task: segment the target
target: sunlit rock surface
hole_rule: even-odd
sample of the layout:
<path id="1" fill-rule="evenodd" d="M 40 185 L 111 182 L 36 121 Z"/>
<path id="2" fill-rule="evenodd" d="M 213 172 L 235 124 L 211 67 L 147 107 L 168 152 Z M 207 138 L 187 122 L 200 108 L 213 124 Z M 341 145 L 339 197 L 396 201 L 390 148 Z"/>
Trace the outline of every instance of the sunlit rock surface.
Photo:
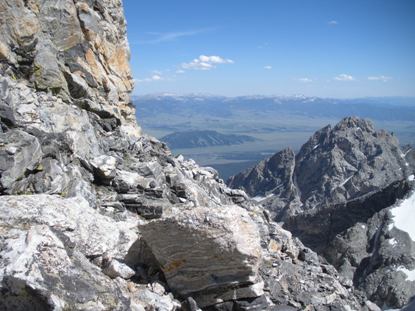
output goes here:
<path id="1" fill-rule="evenodd" d="M 249 200 L 245 192 L 228 188 L 213 169 L 200 167 L 193 161 L 173 156 L 167 147 L 156 139 L 140 133 L 129 98 L 132 82 L 128 60 L 128 48 L 121 0 L 62 1 L 40 0 L 35 1 L 5 0 L 0 3 L 0 310 L 17 310 L 174 310 L 191 306 L 208 310 L 271 310 L 277 308 L 294 308 L 312 310 L 367 310 L 366 298 L 340 279 L 335 269 L 272 221 L 264 210 Z"/>

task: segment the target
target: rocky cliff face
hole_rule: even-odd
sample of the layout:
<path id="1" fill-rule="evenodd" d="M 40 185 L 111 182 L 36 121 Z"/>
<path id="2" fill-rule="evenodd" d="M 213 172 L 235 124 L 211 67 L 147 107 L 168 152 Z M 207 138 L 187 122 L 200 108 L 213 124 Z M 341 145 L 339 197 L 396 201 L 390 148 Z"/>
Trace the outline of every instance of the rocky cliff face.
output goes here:
<path id="1" fill-rule="evenodd" d="M 392 306 L 396 307 L 405 305 L 415 293 L 412 275 L 401 271 L 414 271 L 415 255 L 413 251 L 414 236 L 408 235 L 408 229 L 394 229 L 394 216 L 391 214 L 397 201 L 407 196 L 413 186 L 413 172 L 410 147 L 404 151 L 400 149 L 397 139 L 384 131 L 376 131 L 369 121 L 356 118 L 345 118 L 333 128 L 329 126 L 317 131 L 296 155 L 289 149 L 280 152 L 249 170 L 233 177 L 227 182 L 230 186 L 243 189 L 260 201 L 276 220 L 284 220 L 284 227 L 289 230 L 303 242 L 324 257 L 337 268 L 342 276 L 351 280 L 355 286 L 365 291 L 370 298 L 383 306 Z M 412 214 L 406 216 L 413 217 L 415 210 L 414 204 Z"/>
<path id="2" fill-rule="evenodd" d="M 196 310 L 200 307 L 207 310 L 288 310 L 306 308 L 310 310 L 368 310 L 373 305 L 341 279 L 335 269 L 283 229 L 268 219 L 261 208 L 251 202 L 243 191 L 229 189 L 219 178 L 216 172 L 179 157 L 173 157 L 164 144 L 143 134 L 136 123 L 129 95 L 132 85 L 128 62 L 128 50 L 121 0 L 60 1 L 40 0 L 1 0 L 0 8 L 0 310 Z"/>
<path id="3" fill-rule="evenodd" d="M 4 0 L 0 5 L 0 58 L 2 62 L 2 74 L 16 81 L 24 81 L 25 85 L 40 91 L 49 91 L 65 102 L 71 101 L 72 104 L 94 113 L 102 118 L 101 125 L 108 130 L 122 123 L 125 130 L 138 135 L 139 130 L 134 119 L 133 107 L 130 102 L 129 95 L 133 85 L 129 65 L 129 50 L 125 35 L 126 27 L 122 12 L 121 1 L 12 1 Z M 9 123 L 13 121 L 2 115 Z M 25 95 L 23 88 L 21 95 Z"/>

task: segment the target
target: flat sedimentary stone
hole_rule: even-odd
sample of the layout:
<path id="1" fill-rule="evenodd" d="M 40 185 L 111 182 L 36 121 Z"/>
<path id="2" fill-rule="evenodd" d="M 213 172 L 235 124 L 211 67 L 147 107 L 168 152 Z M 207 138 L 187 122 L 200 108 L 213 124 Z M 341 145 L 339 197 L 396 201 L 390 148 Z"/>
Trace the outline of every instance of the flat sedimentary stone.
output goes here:
<path id="1" fill-rule="evenodd" d="M 193 298 L 198 302 L 198 306 L 202 308 L 208 306 L 213 305 L 227 301 L 246 299 L 250 299 L 262 296 L 264 293 L 263 288 L 265 284 L 261 281 L 252 285 L 232 289 L 224 290 L 219 290 L 218 292 L 209 294 L 210 293 L 203 293 L 199 296 L 194 294 Z"/>
<path id="2" fill-rule="evenodd" d="M 175 292 L 185 296 L 193 293 L 242 284 L 253 284 L 257 279 L 258 268 L 262 253 L 260 245 L 260 239 L 257 227 L 250 217 L 247 211 L 237 206 L 230 205 L 215 209 L 211 208 L 199 207 L 189 210 L 178 211 L 170 216 L 162 219 L 153 221 L 140 227 L 142 237 L 149 247 L 160 264 L 170 288 Z"/>

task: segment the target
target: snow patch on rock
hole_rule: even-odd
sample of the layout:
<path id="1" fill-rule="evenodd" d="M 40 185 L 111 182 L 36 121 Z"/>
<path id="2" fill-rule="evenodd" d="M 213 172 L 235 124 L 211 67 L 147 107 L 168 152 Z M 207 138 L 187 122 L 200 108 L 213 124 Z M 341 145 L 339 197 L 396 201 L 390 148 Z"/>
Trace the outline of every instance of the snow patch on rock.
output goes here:
<path id="1" fill-rule="evenodd" d="M 268 194 L 267 196 L 256 196 L 251 199 L 255 200 L 256 202 L 260 202 L 266 199 L 270 198 L 274 196 L 274 194 L 270 193 L 272 194 Z"/>
<path id="2" fill-rule="evenodd" d="M 393 226 L 398 229 L 407 232 L 412 240 L 415 241 L 415 226 L 413 225 L 413 221 L 415 218 L 415 190 L 407 198 L 398 203 L 396 207 L 391 210 L 394 222 Z"/>
<path id="3" fill-rule="evenodd" d="M 415 281 L 415 270 L 409 270 L 403 267 L 399 267 L 397 270 L 402 272 L 406 274 L 408 282 L 409 281 Z"/>

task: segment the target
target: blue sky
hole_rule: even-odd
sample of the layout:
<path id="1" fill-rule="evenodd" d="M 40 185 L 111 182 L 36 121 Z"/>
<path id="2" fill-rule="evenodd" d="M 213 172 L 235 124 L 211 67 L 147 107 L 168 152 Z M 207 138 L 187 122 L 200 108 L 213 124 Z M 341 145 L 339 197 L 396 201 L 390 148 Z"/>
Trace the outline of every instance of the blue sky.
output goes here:
<path id="1" fill-rule="evenodd" d="M 134 94 L 143 94 L 164 92 L 181 94 L 192 93 L 204 93 L 230 96 L 260 94 L 269 95 L 288 95 L 301 94 L 309 96 L 334 97 L 397 96 L 415 96 L 415 1 L 411 0 L 284 0 L 220 0 L 199 1 L 177 0 L 124 0 L 131 52 L 131 63 L 136 84 Z"/>

